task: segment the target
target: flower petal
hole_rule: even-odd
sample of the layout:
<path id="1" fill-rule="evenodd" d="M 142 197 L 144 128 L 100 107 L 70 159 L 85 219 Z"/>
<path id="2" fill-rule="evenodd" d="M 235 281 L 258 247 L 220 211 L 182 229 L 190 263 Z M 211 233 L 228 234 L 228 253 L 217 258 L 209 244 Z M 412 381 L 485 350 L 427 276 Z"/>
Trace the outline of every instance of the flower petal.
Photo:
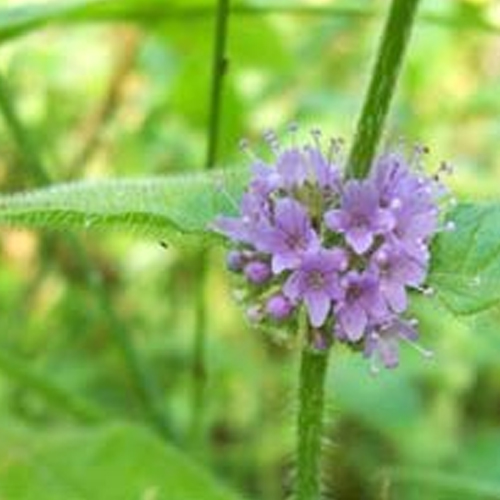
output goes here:
<path id="1" fill-rule="evenodd" d="M 349 244 L 358 255 L 365 253 L 369 249 L 372 244 L 374 239 L 373 235 L 371 231 L 364 227 L 357 227 L 349 229 L 346 233 L 346 239 Z"/>
<path id="2" fill-rule="evenodd" d="M 363 309 L 355 304 L 351 305 L 345 306 L 340 309 L 338 313 L 338 318 L 342 328 L 349 340 L 353 342 L 357 342 L 363 337 L 364 331 L 367 325 L 367 315 Z"/>
<path id="3" fill-rule="evenodd" d="M 287 269 L 294 269 L 298 267 L 300 263 L 300 259 L 298 255 L 291 253 L 278 253 L 273 255 L 272 262 L 272 270 L 274 274 L 278 274 Z"/>
<path id="4" fill-rule="evenodd" d="M 346 228 L 345 213 L 341 210 L 331 210 L 325 213 L 324 220 L 326 225 L 330 230 L 335 231 L 339 231 L 343 232 Z"/>
<path id="5" fill-rule="evenodd" d="M 283 291 L 284 295 L 293 301 L 295 301 L 301 296 L 302 292 L 301 280 L 300 275 L 300 271 L 295 271 L 290 275 L 286 281 L 283 286 Z"/>
<path id="6" fill-rule="evenodd" d="M 398 366 L 399 362 L 399 348 L 397 339 L 393 337 L 389 338 L 379 338 L 377 348 L 380 358 L 382 362 L 386 368 L 394 368 Z"/>
<path id="7" fill-rule="evenodd" d="M 382 292 L 392 310 L 398 313 L 403 312 L 407 307 L 407 300 L 405 288 L 401 284 L 390 281 L 387 281 L 382 284 Z"/>
<path id="8" fill-rule="evenodd" d="M 317 328 L 323 325 L 325 321 L 328 314 L 330 308 L 331 302 L 328 296 L 321 292 L 308 292 L 304 298 L 312 326 Z"/>

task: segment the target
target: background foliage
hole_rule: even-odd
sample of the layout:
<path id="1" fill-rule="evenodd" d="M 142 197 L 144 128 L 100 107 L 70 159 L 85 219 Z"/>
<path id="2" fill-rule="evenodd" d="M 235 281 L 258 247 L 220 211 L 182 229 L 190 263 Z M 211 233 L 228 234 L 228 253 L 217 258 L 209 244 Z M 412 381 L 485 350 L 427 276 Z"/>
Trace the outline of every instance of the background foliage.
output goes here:
<path id="1" fill-rule="evenodd" d="M 43 233 L 2 229 L 0 276 L 0 498 L 12 499 L 115 498 L 238 498 L 219 482 L 250 498 L 279 499 L 289 486 L 295 357 L 292 350 L 269 345 L 260 333 L 249 329 L 232 299 L 220 248 L 203 252 L 209 264 L 204 296 L 208 303 L 208 399 L 202 421 L 205 439 L 193 441 L 191 434 L 192 347 L 199 252 L 193 245 L 162 248 L 154 238 L 135 238 L 114 233 Z M 27 130 L 19 137 L 10 121 L 0 122 L 0 179 L 3 191 L 10 192 L 52 181 L 180 174 L 201 170 L 204 163 L 215 1 L 146 1 L 51 1 L 47 3 L 0 2 L 0 91 L 2 100 L 15 106 Z M 441 264 L 447 273 L 435 278 L 437 298 L 415 297 L 413 306 L 420 319 L 424 344 L 435 351 L 435 360 L 429 363 L 407 348 L 400 369 L 371 379 L 365 362 L 343 352 L 335 353 L 328 390 L 333 400 L 327 432 L 332 438 L 324 471 L 338 498 L 383 499 L 500 499 L 499 406 L 500 311 L 496 306 L 474 316 L 454 316 L 482 308 L 463 295 L 464 290 L 476 300 L 476 269 L 462 274 L 455 300 L 443 300 L 463 254 L 444 240 Z M 349 139 L 366 83 L 374 42 L 388 1 L 302 2 L 296 10 L 287 2 L 239 2 L 229 20 L 228 70 L 223 99 L 220 164 L 226 167 L 247 162 L 237 147 L 240 137 L 248 137 L 256 151 L 264 150 L 260 137 L 267 127 L 283 131 L 291 121 L 299 121 L 303 129 L 318 125 L 327 133 Z M 423 4 L 389 122 L 386 142 L 393 143 L 403 136 L 429 145 L 431 169 L 444 158 L 456 165 L 451 184 L 460 200 L 496 200 L 500 194 L 499 61 L 500 11 L 496 2 L 440 0 Z M 154 407 L 148 406 L 116 331 L 131 337 L 153 380 Z M 486 305 L 496 304 L 498 289 L 487 285 L 498 269 L 485 267 L 481 277 Z M 496 234 L 497 213 L 483 219 L 485 235 Z M 156 431 L 159 427 L 173 444 L 164 445 Z"/>

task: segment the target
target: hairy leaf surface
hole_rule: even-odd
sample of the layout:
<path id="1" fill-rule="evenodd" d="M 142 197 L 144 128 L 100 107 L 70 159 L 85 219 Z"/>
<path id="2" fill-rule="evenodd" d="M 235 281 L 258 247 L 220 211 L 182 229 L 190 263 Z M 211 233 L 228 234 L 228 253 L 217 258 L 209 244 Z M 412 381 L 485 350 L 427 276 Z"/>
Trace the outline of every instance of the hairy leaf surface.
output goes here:
<path id="1" fill-rule="evenodd" d="M 429 283 L 436 288 L 438 295 L 447 306 L 456 314 L 472 314 L 500 303 L 500 204 L 488 203 L 490 204 L 462 204 L 456 207 L 450 216 L 450 220 L 454 221 L 456 227 L 454 231 L 441 233 L 435 240 L 432 249 L 432 262 Z"/>
<path id="2" fill-rule="evenodd" d="M 0 196 L 0 224 L 22 227 L 35 227 L 51 229 L 99 229 L 103 230 L 118 229 L 172 241 L 214 236 L 211 225 L 218 214 L 237 214 L 239 200 L 248 175 L 246 170 L 229 170 L 187 175 L 174 175 L 166 177 L 119 180 L 86 181 L 55 186 L 17 194 Z"/>

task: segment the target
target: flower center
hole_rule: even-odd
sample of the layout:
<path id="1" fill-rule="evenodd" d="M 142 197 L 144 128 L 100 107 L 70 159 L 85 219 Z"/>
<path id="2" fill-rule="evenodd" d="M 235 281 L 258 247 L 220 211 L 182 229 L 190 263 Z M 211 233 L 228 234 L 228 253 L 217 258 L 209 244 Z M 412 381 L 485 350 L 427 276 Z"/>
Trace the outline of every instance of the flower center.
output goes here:
<path id="1" fill-rule="evenodd" d="M 307 279 L 307 284 L 309 288 L 316 290 L 320 290 L 324 287 L 325 283 L 325 277 L 323 273 L 319 270 L 313 270 L 308 274 Z"/>
<path id="2" fill-rule="evenodd" d="M 286 236 L 285 240 L 286 244 L 290 249 L 295 250 L 304 250 L 307 248 L 307 244 L 303 235 L 296 233 L 288 233 Z"/>
<path id="3" fill-rule="evenodd" d="M 356 228 L 365 228 L 369 226 L 369 222 L 367 217 L 363 214 L 357 213 L 359 214 L 353 214 L 352 217 L 351 221 L 352 225 Z"/>
<path id="4" fill-rule="evenodd" d="M 362 287 L 357 284 L 352 284 L 347 288 L 346 295 L 346 301 L 349 302 L 354 302 L 356 301 L 362 296 L 363 292 Z"/>

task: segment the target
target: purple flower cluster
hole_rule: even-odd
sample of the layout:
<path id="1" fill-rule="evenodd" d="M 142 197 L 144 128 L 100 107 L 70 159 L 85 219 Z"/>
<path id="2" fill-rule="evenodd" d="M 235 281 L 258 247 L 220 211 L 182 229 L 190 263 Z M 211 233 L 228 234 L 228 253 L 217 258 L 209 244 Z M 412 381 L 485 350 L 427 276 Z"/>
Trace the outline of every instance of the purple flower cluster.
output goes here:
<path id="1" fill-rule="evenodd" d="M 252 177 L 240 204 L 240 217 L 218 217 L 215 228 L 233 242 L 233 248 L 227 255 L 227 267 L 242 278 L 249 318 L 256 323 L 296 326 L 301 310 L 305 311 L 310 326 L 311 340 L 321 347 L 337 341 L 363 350 L 365 355 L 389 368 L 398 365 L 400 340 L 414 343 L 417 337 L 415 321 L 404 318 L 409 289 L 426 290 L 423 286 L 429 263 L 429 241 L 439 229 L 439 203 L 444 191 L 438 176 L 427 176 L 398 153 L 384 154 L 375 160 L 368 179 L 344 179 L 334 147 L 323 153 L 317 132 L 312 143 L 302 147 L 294 145 L 282 148 L 273 141 L 274 159 L 271 164 L 257 158 L 252 159 Z"/>

